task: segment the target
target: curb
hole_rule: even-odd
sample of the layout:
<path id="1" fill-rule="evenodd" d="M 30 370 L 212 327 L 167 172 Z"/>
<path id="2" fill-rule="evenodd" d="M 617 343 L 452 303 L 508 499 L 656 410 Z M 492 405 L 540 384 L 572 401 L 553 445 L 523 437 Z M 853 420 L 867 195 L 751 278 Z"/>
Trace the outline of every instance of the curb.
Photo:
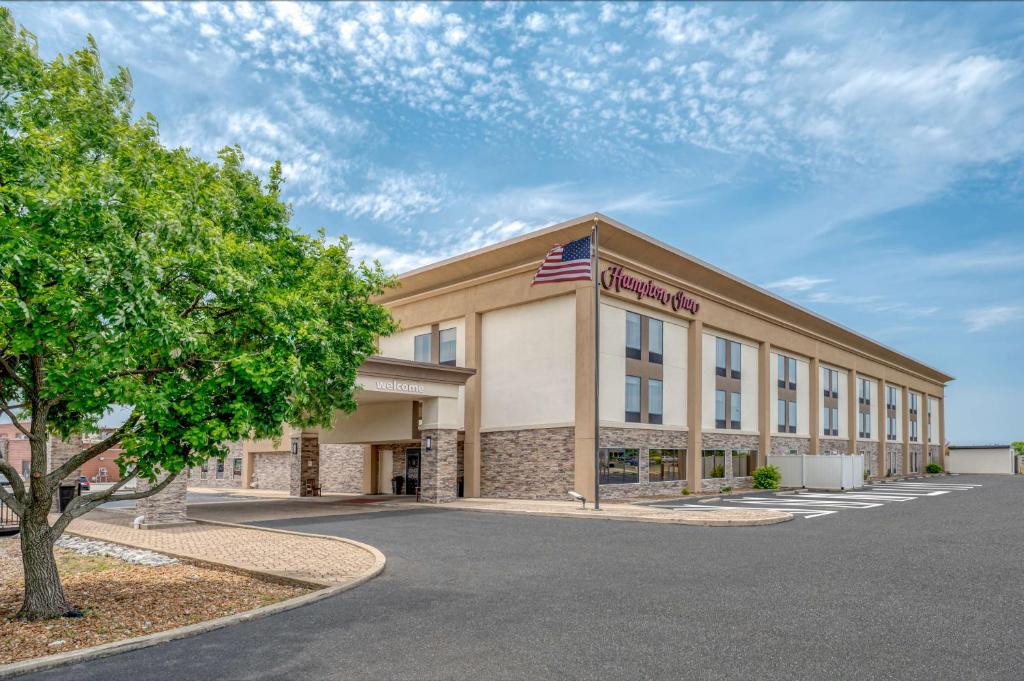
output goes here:
<path id="1" fill-rule="evenodd" d="M 179 558 L 197 564 L 249 573 L 267 579 L 288 581 L 306 586 L 321 587 L 317 591 L 251 610 L 185 626 L 92 647 L 47 656 L 0 666 L 0 679 L 6 679 L 28 673 L 41 671 L 115 655 L 201 634 L 244 622 L 256 620 L 317 602 L 362 585 L 382 573 L 386 563 L 385 555 L 374 547 L 354 540 L 324 535 L 303 533 L 218 522 L 208 523 L 330 539 L 351 544 L 366 550 L 374 557 L 374 565 L 366 572 L 344 583 L 328 587 L 318 584 L 253 570 L 239 570 L 233 566 L 185 557 Z M 69 532 L 78 536 L 91 537 Z M 167 555 L 173 555 L 166 552 L 158 552 Z"/>
<path id="2" fill-rule="evenodd" d="M 522 511 L 499 509 L 448 507 L 438 510 L 451 511 L 461 511 L 517 515 L 570 518 L 594 520 L 605 520 L 713 527 L 739 527 L 771 525 L 789 521 L 795 517 L 791 514 L 781 511 L 772 511 L 775 516 L 750 520 L 716 520 L 710 517 L 704 518 L 647 518 L 616 516 L 605 516 L 599 515 L 600 511 L 596 511 L 593 515 L 553 511 Z M 698 511 L 702 514 L 713 515 L 705 511 Z"/>

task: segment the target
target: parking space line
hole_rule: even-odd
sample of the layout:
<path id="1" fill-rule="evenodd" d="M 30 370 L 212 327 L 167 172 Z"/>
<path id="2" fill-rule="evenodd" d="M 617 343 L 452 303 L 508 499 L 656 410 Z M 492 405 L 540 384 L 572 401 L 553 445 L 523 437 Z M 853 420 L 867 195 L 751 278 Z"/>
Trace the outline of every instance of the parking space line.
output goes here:
<path id="1" fill-rule="evenodd" d="M 808 518 L 820 517 L 836 513 L 838 511 L 832 510 L 826 510 L 814 509 L 814 510 L 785 507 L 786 508 L 763 508 L 760 510 L 771 510 L 780 511 Z M 694 509 L 694 508 L 735 510 L 736 506 L 726 506 L 703 504 L 685 504 L 681 506 L 671 506 L 671 508 L 681 508 Z"/>

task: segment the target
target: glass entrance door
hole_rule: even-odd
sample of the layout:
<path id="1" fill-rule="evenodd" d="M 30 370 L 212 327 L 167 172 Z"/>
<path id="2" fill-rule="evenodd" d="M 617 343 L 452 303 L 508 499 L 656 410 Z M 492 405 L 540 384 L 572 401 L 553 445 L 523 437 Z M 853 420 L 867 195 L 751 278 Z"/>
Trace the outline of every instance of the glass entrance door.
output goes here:
<path id="1" fill-rule="evenodd" d="M 407 448 L 405 451 L 405 457 L 406 467 L 405 494 L 414 495 L 417 489 L 420 485 L 420 462 L 421 448 Z"/>

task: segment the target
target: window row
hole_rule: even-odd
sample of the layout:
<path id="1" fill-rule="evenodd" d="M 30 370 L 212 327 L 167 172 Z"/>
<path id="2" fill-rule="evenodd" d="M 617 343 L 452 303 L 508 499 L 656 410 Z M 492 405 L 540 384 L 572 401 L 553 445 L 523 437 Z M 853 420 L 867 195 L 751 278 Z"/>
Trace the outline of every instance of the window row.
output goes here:
<path id="1" fill-rule="evenodd" d="M 600 484 L 639 484 L 639 476 L 641 456 L 641 450 L 637 448 L 602 448 L 600 454 Z M 648 482 L 661 482 L 686 479 L 686 449 L 671 449 L 653 448 L 648 450 Z"/>
<path id="2" fill-rule="evenodd" d="M 438 355 L 437 363 L 446 366 L 456 366 L 456 354 L 457 332 L 456 327 L 437 331 Z M 414 360 L 418 362 L 433 363 L 433 355 L 434 331 L 414 336 Z"/>
<path id="3" fill-rule="evenodd" d="M 797 384 L 797 359 L 785 356 L 781 354 L 777 356 L 777 370 L 778 374 L 777 383 L 779 388 L 791 390 L 796 390 Z"/>
<path id="4" fill-rule="evenodd" d="M 720 377 L 726 377 L 734 379 L 741 379 L 742 352 L 740 343 L 719 337 L 716 337 L 716 375 Z"/>
<path id="5" fill-rule="evenodd" d="M 625 421 L 637 423 L 642 422 L 657 424 L 663 423 L 663 381 L 658 379 L 627 375 L 625 379 Z M 646 421 L 643 420 L 644 411 L 642 401 L 644 383 L 646 383 L 647 397 Z"/>
<path id="6" fill-rule="evenodd" d="M 743 477 L 752 475 L 753 471 L 756 466 L 756 452 L 752 450 L 739 450 L 707 449 L 702 451 L 702 479 L 726 478 L 726 456 L 731 457 L 732 477 Z"/>
<path id="7" fill-rule="evenodd" d="M 647 354 L 646 361 L 656 364 L 663 364 L 664 342 L 664 326 L 662 321 L 632 312 L 626 312 L 626 357 L 633 359 L 643 359 L 644 335 L 648 338 L 646 344 Z"/>
<path id="8" fill-rule="evenodd" d="M 723 390 L 716 390 L 715 395 L 715 427 L 718 429 L 741 429 L 741 396 L 739 392 L 735 392 Z"/>

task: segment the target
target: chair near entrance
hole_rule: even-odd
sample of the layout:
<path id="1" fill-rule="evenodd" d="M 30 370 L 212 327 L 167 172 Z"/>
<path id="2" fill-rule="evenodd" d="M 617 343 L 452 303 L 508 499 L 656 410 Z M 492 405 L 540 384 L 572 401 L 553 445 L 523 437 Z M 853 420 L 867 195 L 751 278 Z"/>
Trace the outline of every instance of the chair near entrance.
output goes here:
<path id="1" fill-rule="evenodd" d="M 321 486 L 314 481 L 310 479 L 305 481 L 305 491 L 304 496 L 321 496 Z"/>

